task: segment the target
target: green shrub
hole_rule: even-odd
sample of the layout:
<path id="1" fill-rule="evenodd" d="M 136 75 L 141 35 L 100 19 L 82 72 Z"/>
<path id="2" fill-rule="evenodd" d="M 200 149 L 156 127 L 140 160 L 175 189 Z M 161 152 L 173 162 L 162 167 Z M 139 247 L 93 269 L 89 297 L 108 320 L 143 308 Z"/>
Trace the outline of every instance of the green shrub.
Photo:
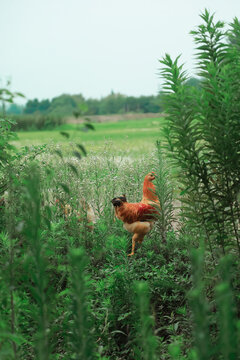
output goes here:
<path id="1" fill-rule="evenodd" d="M 63 124 L 65 122 L 64 118 L 59 116 L 43 115 L 32 115 L 24 114 L 20 115 L 11 115 L 11 119 L 15 120 L 14 121 L 13 131 L 21 131 L 32 130 L 30 131 L 39 130 L 50 130 L 58 126 Z"/>
<path id="2" fill-rule="evenodd" d="M 240 138 L 240 106 L 239 78 L 240 74 L 238 45 L 240 24 L 236 18 L 227 33 L 224 29 L 224 24 L 220 21 L 214 23 L 214 18 L 206 10 L 201 16 L 204 22 L 192 34 L 197 45 L 198 73 L 201 77 L 201 88 L 193 88 L 186 82 L 187 77 L 182 65 L 178 65 L 179 56 L 174 62 L 168 54 L 160 62 L 165 66 L 161 71 L 165 81 L 164 87 L 167 94 L 165 98 L 168 117 L 168 125 L 165 132 L 168 141 L 168 145 L 178 176 L 179 181 L 182 185 L 181 201 L 185 204 L 185 217 L 191 220 L 191 226 L 201 227 L 205 232 L 205 236 L 212 253 L 215 245 L 219 245 L 223 254 L 227 252 L 229 248 L 237 248 L 240 255 L 240 246 L 238 225 L 239 217 L 239 203 L 238 198 L 239 186 Z"/>
<path id="3" fill-rule="evenodd" d="M 136 297 L 138 320 L 136 339 L 136 344 L 137 342 L 138 348 L 134 351 L 136 351 L 136 359 L 148 360 L 152 360 L 157 359 L 157 351 L 156 353 L 157 345 L 157 339 L 154 333 L 154 320 L 150 313 L 149 305 L 148 287 L 146 282 L 138 282 L 135 286 Z"/>
<path id="4" fill-rule="evenodd" d="M 76 359 L 90 360 L 94 358 L 94 345 L 93 336 L 91 333 L 91 329 L 89 315 L 89 311 L 87 302 L 88 298 L 87 296 L 88 288 L 86 276 L 84 273 L 87 261 L 85 254 L 83 249 L 80 248 L 71 250 L 69 259 L 70 261 L 70 289 L 72 301 L 72 311 L 71 313 L 72 323 L 69 330 L 70 336 L 71 351 L 72 355 L 71 358 Z"/>

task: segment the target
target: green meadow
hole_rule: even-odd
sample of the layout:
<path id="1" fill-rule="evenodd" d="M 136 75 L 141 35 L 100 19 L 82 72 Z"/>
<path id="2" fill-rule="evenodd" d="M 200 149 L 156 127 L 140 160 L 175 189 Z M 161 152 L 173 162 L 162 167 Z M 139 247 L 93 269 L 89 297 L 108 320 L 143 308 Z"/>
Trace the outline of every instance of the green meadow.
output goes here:
<path id="1" fill-rule="evenodd" d="M 155 146 L 155 142 L 159 139 L 161 130 L 164 122 L 164 118 L 142 119 L 102 123 L 93 123 L 94 130 L 83 131 L 83 124 L 65 124 L 58 127 L 53 130 L 31 131 L 17 132 L 18 139 L 12 143 L 17 147 L 48 144 L 60 145 L 64 147 L 68 146 L 69 142 L 82 144 L 89 153 L 101 151 L 107 143 L 111 143 L 112 148 L 116 150 L 116 152 L 123 151 L 127 154 L 131 153 L 134 155 L 147 153 L 153 150 Z M 61 132 L 67 133 L 69 137 L 61 135 Z"/>

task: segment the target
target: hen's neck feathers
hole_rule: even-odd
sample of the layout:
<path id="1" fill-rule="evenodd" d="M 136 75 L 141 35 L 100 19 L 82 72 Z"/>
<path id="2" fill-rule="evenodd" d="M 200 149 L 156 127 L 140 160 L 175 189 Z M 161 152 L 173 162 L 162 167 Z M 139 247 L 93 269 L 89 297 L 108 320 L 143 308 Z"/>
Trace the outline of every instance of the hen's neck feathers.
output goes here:
<path id="1" fill-rule="evenodd" d="M 156 201 L 158 201 L 158 198 L 155 191 L 155 186 L 151 181 L 146 178 L 144 179 L 143 188 L 143 197 L 141 202 L 143 202 L 147 200 Z"/>

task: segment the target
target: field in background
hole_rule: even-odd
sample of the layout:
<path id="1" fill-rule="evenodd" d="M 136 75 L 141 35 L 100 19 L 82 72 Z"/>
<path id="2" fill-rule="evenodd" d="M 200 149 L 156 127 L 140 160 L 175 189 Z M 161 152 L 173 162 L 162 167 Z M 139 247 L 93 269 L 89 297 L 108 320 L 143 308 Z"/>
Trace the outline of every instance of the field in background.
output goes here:
<path id="1" fill-rule="evenodd" d="M 95 122 L 105 123 L 106 122 L 114 122 L 132 120 L 143 120 L 148 119 L 163 118 L 165 115 L 161 113 L 123 113 L 125 114 L 120 114 L 100 115 L 91 115 L 81 116 L 76 119 L 75 117 L 71 116 L 72 117 L 67 117 L 67 123 L 75 123 L 84 122 L 86 117 L 92 121 Z"/>
<path id="2" fill-rule="evenodd" d="M 83 144 L 89 153 L 101 151 L 106 143 L 112 143 L 112 149 L 116 154 L 120 151 L 124 151 L 126 155 L 133 154 L 134 156 L 138 154 L 149 153 L 154 149 L 156 140 L 160 139 L 160 130 L 162 129 L 164 122 L 164 117 L 159 118 L 151 118 L 132 120 L 126 120 L 115 122 L 93 123 L 95 130 L 90 130 L 86 132 L 81 131 L 83 124 L 74 124 L 70 123 L 62 125 L 53 130 L 18 132 L 18 139 L 13 144 L 18 147 L 25 146 L 48 144 L 59 145 L 67 148 L 69 142 Z M 69 135 L 69 139 L 61 134 L 61 132 L 67 132 Z"/>

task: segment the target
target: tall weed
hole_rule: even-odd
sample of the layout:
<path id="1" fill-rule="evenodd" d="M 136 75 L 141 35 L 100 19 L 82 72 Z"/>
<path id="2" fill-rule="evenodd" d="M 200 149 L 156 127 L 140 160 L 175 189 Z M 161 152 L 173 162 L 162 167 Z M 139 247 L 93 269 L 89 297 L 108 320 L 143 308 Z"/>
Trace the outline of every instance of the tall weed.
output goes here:
<path id="1" fill-rule="evenodd" d="M 199 89 L 191 87 L 186 83 L 187 77 L 182 65 L 178 65 L 179 56 L 174 62 L 168 54 L 161 61 L 164 67 L 161 71 L 165 80 L 166 100 L 166 110 L 168 114 L 168 124 L 165 133 L 168 140 L 168 146 L 181 183 L 183 188 L 181 201 L 185 204 L 186 218 L 191 219 L 191 224 L 204 229 L 210 250 L 213 252 L 213 244 L 219 244 L 223 255 L 227 252 L 229 248 L 236 248 L 240 254 L 238 222 L 239 222 L 238 185 L 239 173 L 239 129 L 239 54 L 236 50 L 239 34 L 239 22 L 235 21 L 231 26 L 227 34 L 224 28 L 224 23 L 220 21 L 214 22 L 214 17 L 206 10 L 201 15 L 203 23 L 192 33 L 197 46 L 198 73 L 201 77 L 201 85 Z"/>

